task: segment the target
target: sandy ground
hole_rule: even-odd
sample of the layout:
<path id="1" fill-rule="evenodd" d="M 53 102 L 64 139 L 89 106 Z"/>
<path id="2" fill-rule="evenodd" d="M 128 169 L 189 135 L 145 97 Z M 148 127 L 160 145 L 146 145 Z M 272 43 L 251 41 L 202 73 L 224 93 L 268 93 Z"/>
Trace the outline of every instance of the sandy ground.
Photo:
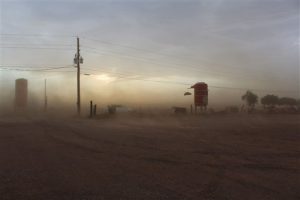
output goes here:
<path id="1" fill-rule="evenodd" d="M 222 116 L 191 117 L 129 118 L 93 120 L 81 119 L 21 119 L 5 118 L 0 119 L 0 200 L 14 199 L 45 200 L 71 200 L 126 199 L 134 200 L 151 199 L 155 200 L 164 199 L 176 200 L 191 199 L 235 199 L 239 200 L 254 199 L 300 199 L 300 117 L 295 115 L 250 115 L 226 115 Z"/>

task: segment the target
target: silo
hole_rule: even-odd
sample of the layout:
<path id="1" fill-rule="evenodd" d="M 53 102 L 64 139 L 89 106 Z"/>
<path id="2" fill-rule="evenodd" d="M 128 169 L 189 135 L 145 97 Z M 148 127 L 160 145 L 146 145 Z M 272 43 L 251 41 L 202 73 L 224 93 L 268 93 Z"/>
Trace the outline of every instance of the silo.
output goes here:
<path id="1" fill-rule="evenodd" d="M 27 107 L 28 89 L 28 81 L 26 79 L 20 78 L 21 79 L 16 79 L 15 84 L 15 108 L 25 108 Z"/>

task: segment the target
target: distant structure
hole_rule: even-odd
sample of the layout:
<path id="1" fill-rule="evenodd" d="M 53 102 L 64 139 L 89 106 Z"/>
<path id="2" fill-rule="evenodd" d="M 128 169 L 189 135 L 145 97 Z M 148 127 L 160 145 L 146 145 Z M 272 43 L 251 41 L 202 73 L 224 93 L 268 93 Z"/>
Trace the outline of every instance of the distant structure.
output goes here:
<path id="1" fill-rule="evenodd" d="M 173 107 L 174 113 L 177 114 L 186 114 L 187 113 L 187 109 L 183 107 Z"/>
<path id="2" fill-rule="evenodd" d="M 27 107 L 28 89 L 28 81 L 26 79 L 20 78 L 22 79 L 16 79 L 15 84 L 15 108 L 18 109 L 25 109 Z"/>
<path id="3" fill-rule="evenodd" d="M 208 85 L 206 83 L 202 82 L 199 82 L 190 87 L 194 89 L 194 99 L 195 111 L 197 114 L 197 107 L 200 107 L 201 110 L 206 110 L 208 103 Z"/>

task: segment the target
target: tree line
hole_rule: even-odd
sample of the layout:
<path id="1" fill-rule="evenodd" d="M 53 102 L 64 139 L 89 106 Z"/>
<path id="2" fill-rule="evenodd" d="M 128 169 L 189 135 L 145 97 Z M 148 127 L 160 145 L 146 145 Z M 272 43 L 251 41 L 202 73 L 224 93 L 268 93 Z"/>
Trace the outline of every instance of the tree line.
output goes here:
<path id="1" fill-rule="evenodd" d="M 271 94 L 268 94 L 266 95 L 260 99 L 260 102 L 266 110 L 267 109 L 271 110 L 273 109 L 277 106 L 286 106 L 293 107 L 295 106 L 300 107 L 300 99 L 297 100 L 297 99 L 289 97 L 279 97 L 275 95 Z M 253 111 L 255 107 L 259 100 L 258 95 L 257 95 L 251 91 L 248 90 L 245 94 L 241 97 L 243 101 L 245 101 L 248 106 L 248 111 Z"/>

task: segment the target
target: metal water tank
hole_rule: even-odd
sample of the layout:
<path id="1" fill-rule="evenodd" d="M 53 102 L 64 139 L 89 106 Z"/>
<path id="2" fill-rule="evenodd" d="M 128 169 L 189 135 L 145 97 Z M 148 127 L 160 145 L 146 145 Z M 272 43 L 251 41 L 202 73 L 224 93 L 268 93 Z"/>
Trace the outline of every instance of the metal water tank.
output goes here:
<path id="1" fill-rule="evenodd" d="M 208 85 L 206 83 L 202 82 L 199 82 L 195 84 L 190 88 L 194 88 L 194 102 L 195 106 L 199 106 L 203 107 L 202 106 L 206 107 L 208 104 Z"/>
<path id="2" fill-rule="evenodd" d="M 20 78 L 21 79 L 16 79 L 15 84 L 15 107 L 18 108 L 25 108 L 27 107 L 28 89 L 28 81 L 26 79 Z"/>

